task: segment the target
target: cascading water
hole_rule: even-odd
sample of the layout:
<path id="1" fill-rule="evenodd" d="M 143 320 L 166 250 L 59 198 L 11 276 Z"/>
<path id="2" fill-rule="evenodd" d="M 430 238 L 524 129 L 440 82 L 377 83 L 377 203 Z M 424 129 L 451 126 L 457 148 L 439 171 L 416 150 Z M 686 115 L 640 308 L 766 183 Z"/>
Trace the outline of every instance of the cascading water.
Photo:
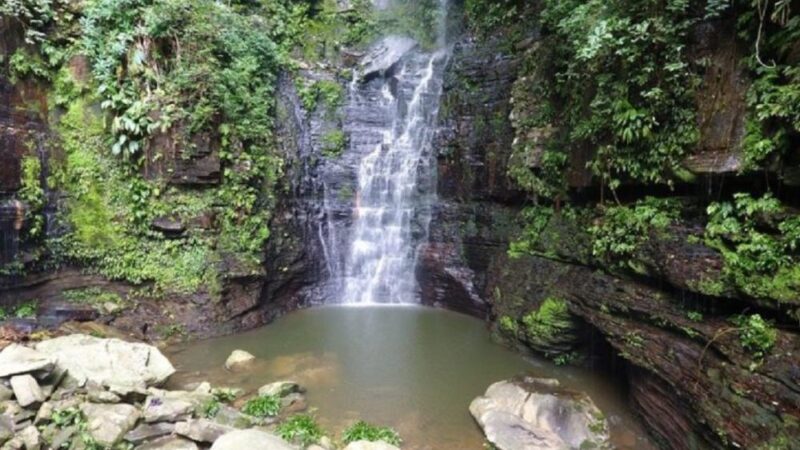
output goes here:
<path id="1" fill-rule="evenodd" d="M 340 302 L 348 304 L 396 304 L 417 302 L 417 283 L 415 278 L 416 250 L 419 243 L 426 238 L 434 189 L 431 144 L 442 86 L 441 74 L 447 55 L 444 45 L 444 33 L 440 32 L 439 49 L 429 53 L 409 48 L 407 39 L 390 38 L 383 41 L 385 55 L 403 55 L 375 79 L 363 83 L 360 79 L 366 72 L 357 73 L 351 86 L 348 99 L 348 113 L 363 114 L 365 109 L 357 106 L 371 102 L 369 109 L 378 117 L 362 117 L 347 121 L 345 129 L 351 137 L 351 148 L 363 155 L 358 165 L 352 224 L 341 270 L 343 279 L 339 286 Z M 445 0 L 441 4 L 443 22 L 445 15 Z M 377 90 L 374 83 L 382 83 Z"/>

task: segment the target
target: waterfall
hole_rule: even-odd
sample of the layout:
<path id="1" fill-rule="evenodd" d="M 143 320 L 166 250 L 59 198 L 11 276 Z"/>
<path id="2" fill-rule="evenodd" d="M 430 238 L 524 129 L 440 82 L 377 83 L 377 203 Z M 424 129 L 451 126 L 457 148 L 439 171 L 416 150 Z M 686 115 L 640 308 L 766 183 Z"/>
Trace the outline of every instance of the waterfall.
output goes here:
<path id="1" fill-rule="evenodd" d="M 349 237 L 344 241 L 343 280 L 338 289 L 341 304 L 401 304 L 418 302 L 417 283 L 415 275 L 416 251 L 419 243 L 427 239 L 432 199 L 435 194 L 434 171 L 431 144 L 442 86 L 442 73 L 448 52 L 444 47 L 443 32 L 440 32 L 439 49 L 431 52 L 399 48 L 408 42 L 397 38 L 384 40 L 384 55 L 402 54 L 399 60 L 370 82 L 359 82 L 360 73 L 355 75 L 348 97 L 348 114 L 363 114 L 366 109 L 372 117 L 359 117 L 347 121 L 350 125 L 345 127 L 351 138 L 353 151 L 362 155 L 356 169 L 355 195 Z M 358 106 L 371 103 L 368 108 Z M 442 15 L 444 21 L 444 0 Z"/>

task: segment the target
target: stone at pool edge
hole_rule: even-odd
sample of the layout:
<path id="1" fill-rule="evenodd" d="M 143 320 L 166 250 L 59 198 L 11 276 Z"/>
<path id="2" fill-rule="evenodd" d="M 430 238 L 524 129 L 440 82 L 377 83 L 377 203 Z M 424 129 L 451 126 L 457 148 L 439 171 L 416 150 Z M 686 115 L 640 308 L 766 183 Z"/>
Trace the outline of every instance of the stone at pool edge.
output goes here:
<path id="1" fill-rule="evenodd" d="M 135 450 L 198 450 L 199 448 L 195 442 L 176 436 L 165 436 L 136 447 Z"/>
<path id="2" fill-rule="evenodd" d="M 476 398 L 470 405 L 470 412 L 483 430 L 486 438 L 500 450 L 543 450 L 584 448 L 585 445 L 598 450 L 611 449 L 608 425 L 602 413 L 586 394 L 561 388 L 557 380 L 526 377 L 518 380 L 508 380 L 495 383 L 488 388 L 484 396 Z"/>
<path id="3" fill-rule="evenodd" d="M 349 444 L 343 450 L 400 450 L 399 448 L 393 445 L 387 443 L 383 441 L 367 441 L 364 440 L 360 441 L 356 441 Z"/>
<path id="4" fill-rule="evenodd" d="M 229 356 L 226 360 L 224 365 L 226 369 L 231 370 L 235 370 L 244 368 L 248 366 L 254 362 L 255 356 L 243 350 L 235 349 Z"/>
<path id="5" fill-rule="evenodd" d="M 263 386 L 258 389 L 258 395 L 263 396 L 273 396 L 284 397 L 294 393 L 304 393 L 304 389 L 296 382 L 288 380 L 274 382 Z"/>
<path id="6" fill-rule="evenodd" d="M 101 445 L 110 447 L 121 441 L 126 433 L 132 429 L 140 418 L 140 413 L 137 407 L 127 404 L 97 404 L 85 403 L 80 406 L 81 411 L 86 416 L 88 424 L 88 430 L 92 437 Z"/>
<path id="7" fill-rule="evenodd" d="M 0 353 L 0 378 L 29 373 L 37 371 L 50 372 L 54 368 L 54 363 L 53 359 L 42 353 L 28 347 L 17 344 L 11 344 L 3 349 Z"/>
<path id="8" fill-rule="evenodd" d="M 29 374 L 11 376 L 10 382 L 11 386 L 18 404 L 24 408 L 35 404 L 44 402 L 46 398 L 36 380 Z"/>
<path id="9" fill-rule="evenodd" d="M 246 430 L 238 430 L 227 433 L 215 441 L 210 450 L 299 450 L 279 437 L 266 432 L 260 431 L 252 429 Z"/>
<path id="10" fill-rule="evenodd" d="M 98 338 L 82 334 L 73 334 L 36 343 L 35 350 L 56 360 L 56 367 L 67 370 L 67 381 L 80 385 L 90 381 L 109 388 L 115 394 L 126 395 L 133 392 L 144 393 L 147 387 L 161 385 L 176 371 L 167 358 L 155 347 L 142 343 L 132 343 L 117 339 Z"/>

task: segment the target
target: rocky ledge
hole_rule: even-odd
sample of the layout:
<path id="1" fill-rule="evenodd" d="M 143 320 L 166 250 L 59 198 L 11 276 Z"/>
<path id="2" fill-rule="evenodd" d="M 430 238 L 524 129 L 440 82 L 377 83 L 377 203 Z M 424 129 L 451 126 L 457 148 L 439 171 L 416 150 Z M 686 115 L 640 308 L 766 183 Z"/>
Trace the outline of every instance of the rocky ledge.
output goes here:
<path id="1" fill-rule="evenodd" d="M 213 387 L 204 382 L 178 390 L 161 389 L 175 370 L 169 360 L 155 347 L 146 344 L 74 334 L 40 342 L 31 346 L 12 344 L 0 351 L 0 449 L 145 450 L 294 450 L 302 447 L 311 450 L 332 450 L 338 447 L 328 438 L 320 435 L 309 440 L 290 433 L 295 442 L 289 442 L 278 435 L 281 421 L 307 408 L 302 387 L 290 381 L 273 382 L 248 395 L 234 388 Z M 348 444 L 344 450 L 397 450 L 397 447 L 381 442 L 356 441 Z M 230 358 L 237 361 L 236 370 L 246 370 L 248 357 L 239 351 Z M 251 407 L 252 399 L 266 399 L 259 406 Z M 241 412 L 235 406 L 244 404 Z"/>

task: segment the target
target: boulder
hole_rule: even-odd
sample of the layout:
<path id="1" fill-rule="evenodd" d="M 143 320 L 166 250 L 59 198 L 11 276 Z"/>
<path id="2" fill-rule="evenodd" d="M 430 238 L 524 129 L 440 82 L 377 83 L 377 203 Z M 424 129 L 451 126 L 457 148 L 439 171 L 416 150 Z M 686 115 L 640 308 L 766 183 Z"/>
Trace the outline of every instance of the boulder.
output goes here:
<path id="1" fill-rule="evenodd" d="M 136 447 L 135 450 L 198 450 L 198 446 L 194 442 L 175 436 L 166 436 L 145 444 Z"/>
<path id="2" fill-rule="evenodd" d="M 14 435 L 14 423 L 13 419 L 9 416 L 4 415 L 0 415 L 0 445 L 12 438 Z"/>
<path id="3" fill-rule="evenodd" d="M 383 441 L 371 441 L 361 440 L 350 443 L 346 446 L 344 450 L 400 450 L 399 448 L 393 445 L 387 443 Z"/>
<path id="4" fill-rule="evenodd" d="M 220 405 L 220 407 L 213 419 L 213 421 L 219 424 L 234 428 L 247 428 L 253 425 L 253 419 L 249 416 L 245 415 L 235 408 L 227 405 Z"/>
<path id="5" fill-rule="evenodd" d="M 417 46 L 417 42 L 413 39 L 402 36 L 388 36 L 373 46 L 361 61 L 360 65 L 361 79 L 369 79 L 378 76 L 383 76 L 393 68 L 406 54 Z"/>
<path id="6" fill-rule="evenodd" d="M 234 430 L 235 428 L 223 425 L 207 419 L 191 419 L 187 421 L 176 423 L 174 430 L 176 434 L 186 437 L 194 441 L 212 443 L 225 434 Z"/>
<path id="7" fill-rule="evenodd" d="M 178 390 L 171 391 L 155 388 L 149 388 L 148 393 L 151 397 L 160 398 L 167 400 L 178 400 L 192 404 L 196 410 L 214 400 L 214 396 L 211 392 L 210 386 L 206 383 L 202 383 L 192 391 Z"/>
<path id="8" fill-rule="evenodd" d="M 40 342 L 36 346 L 36 350 L 56 360 L 56 367 L 67 370 L 67 378 L 82 386 L 88 380 L 107 387 L 112 391 L 121 395 L 126 395 L 132 392 L 144 392 L 148 386 L 161 384 L 176 371 L 172 365 L 157 348 L 146 344 L 126 342 L 118 339 L 105 339 L 79 334 L 74 334 Z"/>
<path id="9" fill-rule="evenodd" d="M 54 362 L 52 358 L 31 348 L 16 344 L 12 344 L 4 348 L 0 354 L 0 378 L 19 374 L 23 374 L 38 371 L 50 372 L 54 366 Z"/>
<path id="10" fill-rule="evenodd" d="M 149 424 L 141 424 L 129 432 L 124 437 L 125 440 L 134 444 L 139 444 L 145 441 L 168 435 L 173 433 L 175 425 L 171 423 L 161 422 L 163 423 Z"/>
<path id="11" fill-rule="evenodd" d="M 255 360 L 255 356 L 245 351 L 237 349 L 233 351 L 225 361 L 225 368 L 231 370 L 239 369 L 244 367 L 250 364 Z"/>
<path id="12" fill-rule="evenodd" d="M 159 422 L 175 422 L 190 417 L 195 409 L 193 403 L 182 399 L 150 396 L 146 401 L 143 410 L 144 421 L 148 423 Z"/>
<path id="13" fill-rule="evenodd" d="M 211 450 L 241 450 L 245 449 L 250 450 L 297 450 L 297 448 L 291 445 L 279 437 L 265 432 L 252 429 L 247 430 L 238 430 L 230 432 L 217 439 L 211 447 Z"/>
<path id="14" fill-rule="evenodd" d="M 39 450 L 42 446 L 42 442 L 41 435 L 38 429 L 34 425 L 29 425 L 19 432 L 19 436 L 22 440 L 24 444 L 26 450 Z"/>
<path id="15" fill-rule="evenodd" d="M 560 388 L 557 380 L 546 380 L 527 377 L 521 380 L 501 381 L 490 386 L 484 395 L 475 399 L 470 406 L 470 411 L 483 430 L 486 438 L 500 450 L 542 450 L 587 448 L 602 449 L 610 449 L 608 425 L 602 413 L 586 394 Z"/>
<path id="16" fill-rule="evenodd" d="M 0 402 L 12 399 L 13 397 L 13 390 L 12 390 L 8 387 L 2 384 L 0 384 Z"/>
<path id="17" fill-rule="evenodd" d="M 46 399 L 35 379 L 30 375 L 26 374 L 13 376 L 10 381 L 16 400 L 22 407 L 26 407 L 36 403 L 41 403 Z"/>
<path id="18" fill-rule="evenodd" d="M 258 394 L 261 396 L 271 395 L 283 397 L 293 393 L 301 393 L 305 391 L 299 384 L 293 381 L 278 381 L 263 386 L 258 389 Z"/>
<path id="19" fill-rule="evenodd" d="M 140 416 L 138 409 L 133 406 L 126 404 L 101 404 L 83 403 L 80 408 L 87 419 L 88 425 L 88 430 L 91 435 L 99 444 L 111 447 L 122 439 L 127 432 L 133 428 Z"/>

